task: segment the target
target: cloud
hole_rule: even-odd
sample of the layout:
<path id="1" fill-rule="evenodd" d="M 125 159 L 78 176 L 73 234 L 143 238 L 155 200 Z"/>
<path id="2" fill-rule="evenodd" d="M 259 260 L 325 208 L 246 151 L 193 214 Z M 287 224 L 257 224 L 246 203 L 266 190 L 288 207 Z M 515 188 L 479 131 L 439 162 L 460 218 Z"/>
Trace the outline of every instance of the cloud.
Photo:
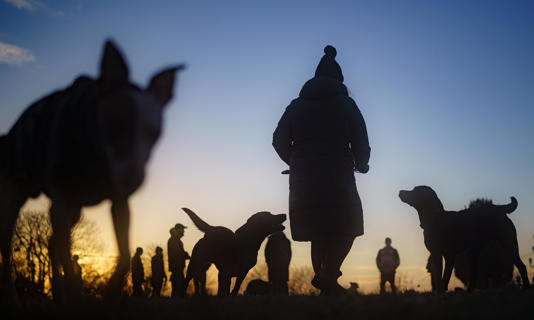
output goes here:
<path id="1" fill-rule="evenodd" d="M 39 5 L 40 5 L 38 1 L 30 0 L 4 0 L 4 2 L 8 3 L 20 9 L 31 11 L 35 11 Z"/>
<path id="2" fill-rule="evenodd" d="M 32 12 L 41 11 L 45 13 L 49 14 L 53 16 L 63 16 L 65 12 L 61 11 L 53 10 L 46 6 L 42 1 L 38 0 L 2 0 L 5 2 L 19 9 L 28 11 Z"/>
<path id="3" fill-rule="evenodd" d="M 26 49 L 19 47 L 15 45 L 0 42 L 0 63 L 3 63 L 13 65 L 19 65 L 24 63 L 31 62 L 35 60 L 35 58 L 31 52 Z"/>

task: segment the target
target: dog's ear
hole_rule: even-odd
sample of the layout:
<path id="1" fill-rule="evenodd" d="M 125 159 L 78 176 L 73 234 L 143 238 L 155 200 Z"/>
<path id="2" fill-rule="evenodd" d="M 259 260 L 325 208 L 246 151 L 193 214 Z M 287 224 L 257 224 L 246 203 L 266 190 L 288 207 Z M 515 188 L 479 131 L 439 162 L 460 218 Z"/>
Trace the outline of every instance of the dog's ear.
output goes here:
<path id="1" fill-rule="evenodd" d="M 108 90 L 116 88 L 121 86 L 128 82 L 128 78 L 129 74 L 128 68 L 121 54 L 114 44 L 109 40 L 105 44 L 104 49 L 101 60 L 99 80 L 101 85 L 104 90 Z"/>
<path id="2" fill-rule="evenodd" d="M 147 91 L 163 105 L 163 108 L 172 99 L 173 93 L 173 89 L 177 70 L 178 71 L 182 70 L 186 67 L 183 64 L 181 65 L 166 69 L 160 72 L 153 76 L 148 86 Z"/>

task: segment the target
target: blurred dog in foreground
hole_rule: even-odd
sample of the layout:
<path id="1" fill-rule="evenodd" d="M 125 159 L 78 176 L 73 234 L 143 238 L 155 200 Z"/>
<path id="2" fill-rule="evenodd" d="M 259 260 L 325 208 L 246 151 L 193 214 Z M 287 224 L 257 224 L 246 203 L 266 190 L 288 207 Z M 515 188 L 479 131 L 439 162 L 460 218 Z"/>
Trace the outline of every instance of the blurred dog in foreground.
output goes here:
<path id="1" fill-rule="evenodd" d="M 424 231 L 424 239 L 425 245 L 431 254 L 431 274 L 433 290 L 442 292 L 447 290 L 450 279 L 457 255 L 467 250 L 470 270 L 470 279 L 468 289 L 471 293 L 476 288 L 479 256 L 486 244 L 491 241 L 496 241 L 511 258 L 521 274 L 524 289 L 529 287 L 529 282 L 525 266 L 521 260 L 519 254 L 516 230 L 512 221 L 506 216 L 517 208 L 517 200 L 511 196 L 511 203 L 506 205 L 495 205 L 490 203 L 483 205 L 458 211 L 445 211 L 441 202 L 434 190 L 427 186 L 417 186 L 410 191 L 402 190 L 399 194 L 400 199 L 416 209 L 418 213 L 421 227 Z M 445 268 L 442 273 L 442 258 L 445 258 Z"/>
<path id="2" fill-rule="evenodd" d="M 218 270 L 218 295 L 222 296 L 230 294 L 231 277 L 237 277 L 234 287 L 231 294 L 236 296 L 242 283 L 250 269 L 256 265 L 258 251 L 265 238 L 275 232 L 284 230 L 286 228 L 281 224 L 287 219 L 285 214 L 274 215 L 269 212 L 259 212 L 251 216 L 246 223 L 234 232 L 227 228 L 219 226 L 212 226 L 204 221 L 188 208 L 182 208 L 189 216 L 197 228 L 205 234 L 196 244 L 188 266 L 185 282 L 184 291 L 192 278 L 201 277 L 205 272 L 205 266 L 209 263 L 214 263 Z"/>
<path id="3" fill-rule="evenodd" d="M 7 134 L 0 138 L 0 243 L 3 262 L 2 288 L 3 294 L 17 302 L 11 276 L 11 242 L 14 226 L 20 209 L 27 199 L 36 197 L 43 193 L 51 199 L 50 220 L 54 231 L 48 244 L 52 267 L 52 284 L 54 299 L 59 302 L 80 295 L 72 285 L 74 279 L 73 268 L 70 256 L 70 237 L 72 228 L 80 218 L 82 206 L 95 205 L 107 199 L 112 201 L 111 212 L 120 255 L 116 269 L 108 285 L 108 295 L 115 296 L 120 294 L 124 278 L 129 268 L 129 229 L 130 217 L 128 198 L 144 182 L 145 166 L 162 129 L 162 112 L 172 97 L 176 71 L 183 69 L 183 65 L 168 68 L 153 76 L 147 88 L 143 89 L 130 82 L 128 68 L 123 58 L 112 42 L 107 41 L 104 47 L 98 80 L 81 75 L 67 88 L 53 93 L 39 100 L 26 109 Z"/>

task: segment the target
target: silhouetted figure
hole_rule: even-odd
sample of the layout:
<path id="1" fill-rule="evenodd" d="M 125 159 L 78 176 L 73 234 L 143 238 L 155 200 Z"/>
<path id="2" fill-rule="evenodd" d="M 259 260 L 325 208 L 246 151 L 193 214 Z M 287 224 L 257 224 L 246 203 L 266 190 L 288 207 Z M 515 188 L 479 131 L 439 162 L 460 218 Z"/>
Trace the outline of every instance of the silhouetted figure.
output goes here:
<path id="1" fill-rule="evenodd" d="M 205 295 L 207 294 L 206 283 L 206 274 L 211 264 L 210 262 L 206 262 L 204 266 L 199 266 L 199 267 L 194 276 L 193 279 L 195 294 L 196 295 Z M 198 255 L 198 251 L 202 249 L 201 248 L 202 242 L 198 241 L 194 246 L 192 252 L 192 256 L 194 256 Z"/>
<path id="2" fill-rule="evenodd" d="M 381 274 L 380 291 L 381 294 L 385 293 L 385 286 L 386 282 L 390 282 L 391 290 L 394 294 L 396 292 L 395 279 L 395 274 L 396 270 L 400 263 L 400 259 L 397 250 L 391 246 L 391 240 L 388 236 L 385 240 L 386 246 L 378 251 L 376 259 L 376 263 L 379 270 Z"/>
<path id="3" fill-rule="evenodd" d="M 285 214 L 274 215 L 265 211 L 255 213 L 239 228 L 234 232 L 227 228 L 220 226 L 211 226 L 188 208 L 182 208 L 188 215 L 198 229 L 204 233 L 204 237 L 198 241 L 188 266 L 185 284 L 186 288 L 191 279 L 197 277 L 199 273 L 205 273 L 205 268 L 208 263 L 214 263 L 218 270 L 218 296 L 225 296 L 229 294 L 237 295 L 242 283 L 250 269 L 256 265 L 259 248 L 266 237 L 275 232 L 284 230 L 282 223 L 287 219 Z M 236 281 L 230 293 L 232 277 L 236 277 Z"/>
<path id="4" fill-rule="evenodd" d="M 172 291 L 171 296 L 174 297 L 184 296 L 186 289 L 184 285 L 184 271 L 186 259 L 190 258 L 188 253 L 184 249 L 181 239 L 183 237 L 186 226 L 178 223 L 170 231 L 171 236 L 168 241 L 167 245 L 168 249 L 168 256 L 169 270 L 171 274 L 170 278 L 172 287 Z"/>
<path id="5" fill-rule="evenodd" d="M 75 293 L 73 294 L 81 293 L 83 286 L 82 273 L 82 269 L 78 261 L 80 256 L 76 255 L 75 254 L 72 258 L 73 272 L 74 276 L 73 279 L 73 284 L 75 287 Z"/>
<path id="6" fill-rule="evenodd" d="M 158 246 L 156 249 L 156 252 L 151 261 L 151 268 L 152 274 L 151 279 L 151 283 L 153 290 L 152 297 L 159 297 L 162 289 L 163 283 L 167 281 L 167 277 L 164 270 L 163 252 L 162 248 Z"/>
<path id="7" fill-rule="evenodd" d="M 130 215 L 128 198 L 143 182 L 145 174 L 145 165 L 161 132 L 163 111 L 172 97 L 176 71 L 183 69 L 183 65 L 166 69 L 153 76 L 148 85 L 141 87 L 130 82 L 128 68 L 121 54 L 112 42 L 106 41 L 102 55 L 98 77 L 79 76 L 70 86 L 56 91 L 36 101 L 24 111 L 6 135 L 0 136 L 0 189 L 5 196 L 0 197 L 0 204 L 2 220 L 0 226 L 0 249 L 4 266 L 0 289 L 14 303 L 18 303 L 13 289 L 11 263 L 12 235 L 19 210 L 28 198 L 34 198 L 44 193 L 51 199 L 50 216 L 53 232 L 48 244 L 51 263 L 53 300 L 62 303 L 77 293 L 65 292 L 75 280 L 71 257 L 70 237 L 72 228 L 80 219 L 82 207 L 95 205 L 105 200 L 111 200 L 111 213 L 120 257 L 105 295 L 119 296 L 130 263 L 129 228 Z"/>
<path id="8" fill-rule="evenodd" d="M 291 245 L 289 239 L 285 236 L 284 232 L 280 231 L 272 234 L 268 239 L 265 249 L 265 258 L 268 268 L 268 278 L 272 288 L 272 292 L 278 294 L 283 294 L 288 295 L 289 268 L 291 257 Z"/>
<path id="9" fill-rule="evenodd" d="M 359 290 L 359 286 L 358 283 L 354 282 L 350 282 L 350 286 L 347 290 L 348 294 L 353 296 L 358 295 L 360 294 L 358 290 Z"/>
<path id="10" fill-rule="evenodd" d="M 135 254 L 132 259 L 131 264 L 131 270 L 133 291 L 132 294 L 134 296 L 141 296 L 144 294 L 143 290 L 142 285 L 145 279 L 144 276 L 144 268 L 142 263 L 141 256 L 143 252 L 142 248 L 138 247 Z"/>
<path id="11" fill-rule="evenodd" d="M 293 100 L 283 114 L 273 135 L 273 146 L 282 160 L 290 166 L 289 189 L 289 209 L 292 237 L 296 241 L 311 241 L 311 250 L 312 262 L 315 274 L 312 284 L 324 293 L 343 293 L 344 289 L 336 281 L 341 275 L 340 267 L 351 248 L 355 237 L 364 234 L 362 205 L 358 194 L 354 177 L 354 169 L 365 174 L 368 170 L 370 151 L 365 122 L 354 100 L 349 97 L 341 69 L 335 60 L 336 50 L 331 46 L 327 46 L 313 78 L 304 85 L 297 99 Z"/>
<path id="12" fill-rule="evenodd" d="M 270 283 L 260 279 L 255 279 L 250 281 L 247 285 L 244 295 L 252 296 L 257 295 L 266 295 L 271 293 L 273 289 L 271 284 Z"/>
<path id="13" fill-rule="evenodd" d="M 521 276 L 525 290 L 530 287 L 526 267 L 520 258 L 517 240 L 517 233 L 514 224 L 507 215 L 515 211 L 518 205 L 517 198 L 511 197 L 511 203 L 504 205 L 495 205 L 489 202 L 459 211 L 446 211 L 442 203 L 433 189 L 427 186 L 417 186 L 410 190 L 400 190 L 399 195 L 400 200 L 415 208 L 419 216 L 420 226 L 423 230 L 424 242 L 432 257 L 431 265 L 432 269 L 431 276 L 434 288 L 440 291 L 446 291 L 458 255 L 467 250 L 470 272 L 470 279 L 467 291 L 472 292 L 477 286 L 479 268 L 478 261 L 486 245 L 491 241 L 495 241 L 511 257 Z M 443 268 L 443 258 L 445 262 L 445 268 Z"/>

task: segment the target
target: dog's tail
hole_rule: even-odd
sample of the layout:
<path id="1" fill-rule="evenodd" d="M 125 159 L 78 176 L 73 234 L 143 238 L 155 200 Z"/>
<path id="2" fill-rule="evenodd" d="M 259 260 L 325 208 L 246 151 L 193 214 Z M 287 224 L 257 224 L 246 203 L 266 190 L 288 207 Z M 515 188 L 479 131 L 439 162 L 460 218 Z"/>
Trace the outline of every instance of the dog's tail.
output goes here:
<path id="1" fill-rule="evenodd" d="M 201 231 L 205 233 L 206 232 L 213 228 L 213 227 L 204 221 L 199 217 L 191 210 L 187 208 L 182 208 L 183 212 L 184 210 L 193 222 L 196 227 Z"/>
<path id="2" fill-rule="evenodd" d="M 500 205 L 496 206 L 499 207 L 505 214 L 509 214 L 516 210 L 516 209 L 518 206 L 518 202 L 516 198 L 512 196 L 511 198 L 511 202 L 508 204 L 504 205 Z"/>

